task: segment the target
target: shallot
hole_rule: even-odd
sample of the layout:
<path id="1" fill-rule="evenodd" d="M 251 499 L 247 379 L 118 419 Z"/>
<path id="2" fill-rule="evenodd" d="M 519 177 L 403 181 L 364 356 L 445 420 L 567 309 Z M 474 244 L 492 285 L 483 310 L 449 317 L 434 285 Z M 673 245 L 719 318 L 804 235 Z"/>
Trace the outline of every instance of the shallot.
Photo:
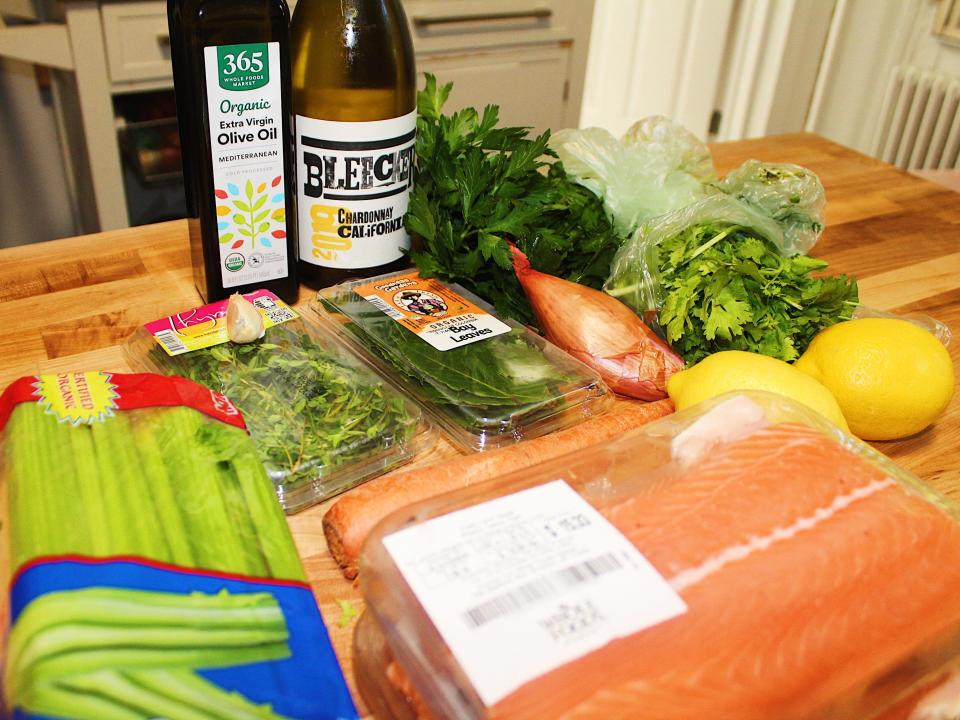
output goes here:
<path id="1" fill-rule="evenodd" d="M 667 397 L 666 380 L 675 372 L 683 368 L 683 360 L 626 305 L 603 292 L 534 270 L 526 256 L 516 247 L 511 246 L 514 271 L 529 300 L 540 327 L 547 339 L 597 371 L 612 390 L 619 394 L 643 400 L 657 400 Z"/>

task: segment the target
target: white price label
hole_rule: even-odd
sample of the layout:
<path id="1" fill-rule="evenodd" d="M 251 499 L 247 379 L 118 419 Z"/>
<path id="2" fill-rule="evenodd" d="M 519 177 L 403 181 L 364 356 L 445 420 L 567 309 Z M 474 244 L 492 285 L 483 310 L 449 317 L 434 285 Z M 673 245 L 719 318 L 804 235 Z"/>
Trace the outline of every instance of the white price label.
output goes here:
<path id="1" fill-rule="evenodd" d="M 613 525 L 563 481 L 557 480 L 433 519 L 384 537 L 385 547 L 486 705 L 491 706 L 525 683 L 611 642 L 686 612 L 686 604 L 659 573 Z"/>

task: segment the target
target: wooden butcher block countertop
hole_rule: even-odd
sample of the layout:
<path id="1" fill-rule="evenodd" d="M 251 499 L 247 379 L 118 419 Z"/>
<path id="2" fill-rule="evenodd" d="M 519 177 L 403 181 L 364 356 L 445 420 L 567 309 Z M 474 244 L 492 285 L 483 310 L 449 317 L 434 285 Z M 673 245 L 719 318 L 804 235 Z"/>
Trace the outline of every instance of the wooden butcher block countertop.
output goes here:
<path id="1" fill-rule="evenodd" d="M 184 220 L 0 250 L 0 389 L 21 375 L 68 370 L 130 371 L 119 346 L 143 323 L 200 304 L 192 279 Z M 831 272 L 857 276 L 863 304 L 882 310 L 927 313 L 946 323 L 958 338 L 949 348 L 956 365 L 960 357 L 960 195 L 813 135 L 797 134 L 713 145 L 716 170 L 722 174 L 748 159 L 802 164 L 819 174 L 827 192 L 826 230 L 811 254 L 829 261 Z M 327 551 L 320 523 L 329 502 L 289 517 L 289 522 L 337 652 L 361 711 L 364 705 L 355 692 L 351 652 L 353 621 L 340 628 L 340 600 L 348 600 L 360 611 L 363 605 L 358 589 L 344 579 Z M 939 490 L 960 499 L 960 402 L 956 397 L 934 427 L 908 440 L 874 444 L 877 448 Z M 443 439 L 415 464 L 427 464 L 458 452 Z M 298 304 L 307 305 L 314 294 L 304 286 Z M 912 383 L 917 378 L 903 377 L 901 382 Z"/>

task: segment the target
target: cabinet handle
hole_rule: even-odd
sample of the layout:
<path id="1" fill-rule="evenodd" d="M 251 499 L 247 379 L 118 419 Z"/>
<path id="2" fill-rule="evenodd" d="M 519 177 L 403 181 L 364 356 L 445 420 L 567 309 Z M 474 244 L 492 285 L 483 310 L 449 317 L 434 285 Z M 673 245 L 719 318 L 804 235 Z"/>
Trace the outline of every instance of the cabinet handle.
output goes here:
<path id="1" fill-rule="evenodd" d="M 440 25 L 489 21 L 526 19 L 541 20 L 549 19 L 552 15 L 552 10 L 547 8 L 539 8 L 530 10 L 496 13 L 490 13 L 467 15 L 456 15 L 433 17 L 413 17 L 412 22 L 417 28 L 426 28 L 432 25 Z"/>
<path id="2" fill-rule="evenodd" d="M 171 41 L 168 33 L 157 33 L 157 41 L 160 46 L 165 48 L 170 47 Z"/>

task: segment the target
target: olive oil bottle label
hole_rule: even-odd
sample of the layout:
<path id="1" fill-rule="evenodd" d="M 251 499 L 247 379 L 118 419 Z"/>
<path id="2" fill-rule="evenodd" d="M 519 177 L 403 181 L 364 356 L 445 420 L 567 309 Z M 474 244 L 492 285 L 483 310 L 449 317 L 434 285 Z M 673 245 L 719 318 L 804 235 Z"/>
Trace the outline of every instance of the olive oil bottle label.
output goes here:
<path id="1" fill-rule="evenodd" d="M 288 272 L 282 133 L 281 86 L 279 42 L 205 46 L 204 52 L 210 131 L 210 142 L 216 205 L 221 277 L 224 288 L 265 282 L 286 276 Z"/>
<path id="2" fill-rule="evenodd" d="M 320 266 L 344 269 L 377 267 L 397 260 L 410 245 L 409 237 L 403 226 L 411 188 L 416 126 L 416 111 L 403 116 L 382 121 L 350 122 L 325 121 L 297 115 L 297 163 L 300 260 Z"/>

